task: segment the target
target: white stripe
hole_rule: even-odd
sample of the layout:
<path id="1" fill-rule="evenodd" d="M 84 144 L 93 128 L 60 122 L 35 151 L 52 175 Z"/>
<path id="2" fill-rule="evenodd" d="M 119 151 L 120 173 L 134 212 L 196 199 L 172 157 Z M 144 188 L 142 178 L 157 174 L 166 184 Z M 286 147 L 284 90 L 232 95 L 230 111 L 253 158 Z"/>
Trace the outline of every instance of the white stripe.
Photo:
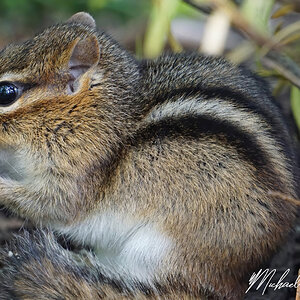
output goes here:
<path id="1" fill-rule="evenodd" d="M 284 163 L 284 158 L 277 146 L 275 141 L 271 134 L 267 131 L 271 126 L 263 120 L 261 116 L 234 105 L 234 104 L 218 98 L 213 98 L 208 100 L 199 98 L 182 96 L 178 100 L 166 102 L 156 106 L 149 113 L 145 119 L 145 123 L 156 123 L 167 118 L 178 118 L 186 116 L 205 116 L 222 121 L 226 121 L 238 128 L 250 134 L 256 141 L 262 149 L 267 152 L 271 161 L 275 165 L 277 170 L 281 169 L 286 177 L 286 173 L 285 171 L 287 167 Z"/>

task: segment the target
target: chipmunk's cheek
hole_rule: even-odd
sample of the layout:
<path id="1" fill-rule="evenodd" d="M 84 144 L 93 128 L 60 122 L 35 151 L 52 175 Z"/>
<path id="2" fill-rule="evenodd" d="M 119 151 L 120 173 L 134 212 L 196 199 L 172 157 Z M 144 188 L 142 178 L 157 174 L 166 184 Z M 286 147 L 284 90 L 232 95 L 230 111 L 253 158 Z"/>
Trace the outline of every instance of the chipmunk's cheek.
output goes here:
<path id="1" fill-rule="evenodd" d="M 1 177 L 5 179 L 10 179 L 16 181 L 20 181 L 24 180 L 25 176 L 25 169 L 22 165 L 21 161 L 19 157 L 15 151 L 11 148 L 7 147 L 4 147 L 0 145 L 0 177 Z"/>

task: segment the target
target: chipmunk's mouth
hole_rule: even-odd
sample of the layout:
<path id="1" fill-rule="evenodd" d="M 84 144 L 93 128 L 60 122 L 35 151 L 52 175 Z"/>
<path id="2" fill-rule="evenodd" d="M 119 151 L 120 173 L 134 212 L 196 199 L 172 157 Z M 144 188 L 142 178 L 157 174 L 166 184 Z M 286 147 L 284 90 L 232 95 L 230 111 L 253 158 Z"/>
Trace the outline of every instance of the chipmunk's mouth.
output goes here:
<path id="1" fill-rule="evenodd" d="M 8 147 L 2 147 L 0 144 L 0 177 L 17 181 L 21 181 L 24 177 L 23 167 L 22 169 L 20 166 L 19 159 L 16 153 L 12 148 Z"/>

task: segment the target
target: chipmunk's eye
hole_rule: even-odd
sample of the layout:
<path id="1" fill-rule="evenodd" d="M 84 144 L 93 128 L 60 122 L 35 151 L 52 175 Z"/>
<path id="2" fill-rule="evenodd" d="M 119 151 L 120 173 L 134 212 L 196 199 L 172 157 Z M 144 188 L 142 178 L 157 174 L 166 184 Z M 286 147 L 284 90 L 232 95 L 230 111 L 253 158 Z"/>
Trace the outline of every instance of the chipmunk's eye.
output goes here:
<path id="1" fill-rule="evenodd" d="M 17 88 L 14 84 L 7 82 L 4 82 L 0 83 L 0 106 L 7 106 L 13 103 L 18 97 L 18 86 Z"/>

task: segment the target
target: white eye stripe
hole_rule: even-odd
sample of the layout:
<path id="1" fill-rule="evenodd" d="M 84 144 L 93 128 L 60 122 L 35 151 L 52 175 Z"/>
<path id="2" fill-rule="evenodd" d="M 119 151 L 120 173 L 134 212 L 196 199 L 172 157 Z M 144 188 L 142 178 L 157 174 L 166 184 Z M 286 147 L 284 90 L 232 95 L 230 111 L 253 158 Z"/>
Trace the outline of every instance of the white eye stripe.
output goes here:
<path id="1" fill-rule="evenodd" d="M 16 101 L 10 105 L 6 106 L 0 106 L 0 114 L 3 113 L 1 114 L 16 110 L 19 106 L 20 108 L 20 103 L 18 100 Z"/>
<path id="2" fill-rule="evenodd" d="M 12 73 L 8 72 L 3 74 L 0 76 L 0 81 L 3 82 L 1 81 L 14 82 L 23 81 L 27 73 L 23 72 L 19 73 Z"/>

